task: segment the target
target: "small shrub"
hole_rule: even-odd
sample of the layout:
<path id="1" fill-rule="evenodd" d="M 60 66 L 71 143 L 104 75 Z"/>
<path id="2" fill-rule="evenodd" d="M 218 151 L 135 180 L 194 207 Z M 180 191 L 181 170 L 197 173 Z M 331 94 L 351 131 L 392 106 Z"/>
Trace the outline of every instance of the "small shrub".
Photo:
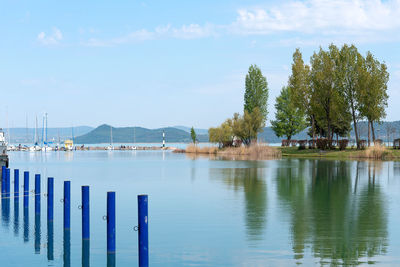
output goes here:
<path id="1" fill-rule="evenodd" d="M 299 146 L 300 147 L 297 149 L 302 150 L 306 149 L 307 141 L 308 140 L 299 140 L 298 142 Z"/>
<path id="2" fill-rule="evenodd" d="M 309 149 L 315 149 L 316 147 L 316 141 L 314 140 L 309 140 L 308 143 Z"/>
<path id="3" fill-rule="evenodd" d="M 367 142 L 364 138 L 363 140 L 359 140 L 358 145 L 359 143 L 359 148 L 361 149 L 365 149 L 367 145 Z"/>
<path id="4" fill-rule="evenodd" d="M 339 142 L 338 145 L 340 150 L 345 150 L 347 148 L 349 141 L 348 139 L 344 139 L 337 141 Z"/>
<path id="5" fill-rule="evenodd" d="M 328 146 L 328 140 L 325 138 L 319 138 L 321 139 L 317 139 L 316 144 L 317 148 L 321 150 L 326 150 Z"/>
<path id="6" fill-rule="evenodd" d="M 288 140 L 284 139 L 283 141 L 282 139 L 282 147 L 288 147 L 290 144 L 290 140 Z"/>

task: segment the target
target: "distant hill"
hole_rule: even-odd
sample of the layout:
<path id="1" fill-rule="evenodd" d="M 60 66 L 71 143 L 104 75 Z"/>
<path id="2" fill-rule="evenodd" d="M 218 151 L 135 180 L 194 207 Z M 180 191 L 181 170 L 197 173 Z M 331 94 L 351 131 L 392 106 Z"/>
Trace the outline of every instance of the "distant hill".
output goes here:
<path id="1" fill-rule="evenodd" d="M 162 143 L 162 134 L 165 130 L 167 142 L 191 142 L 190 131 L 191 127 L 181 126 L 177 126 L 173 127 L 169 127 L 156 129 L 150 129 L 139 127 L 113 127 L 112 130 L 114 143 L 134 143 L 134 131 L 135 133 L 135 143 Z M 105 143 L 110 143 L 110 126 L 105 124 L 94 129 L 89 127 L 80 129 L 83 133 L 79 136 L 77 134 L 79 127 L 74 127 L 75 137 L 75 143 L 82 144 Z M 384 122 L 380 124 L 375 123 L 375 129 L 376 137 L 386 141 L 389 133 L 389 140 L 400 137 L 400 121 L 395 121 L 393 122 Z M 258 137 L 260 141 L 271 143 L 280 143 L 283 138 L 278 138 L 273 131 L 271 127 L 265 127 L 264 130 Z M 199 142 L 208 142 L 208 134 L 206 129 L 195 129 L 197 136 Z M 367 122 L 359 122 L 358 125 L 360 135 L 362 139 L 367 139 Z M 300 140 L 305 139 L 310 139 L 307 134 L 308 128 L 292 138 L 294 139 Z M 64 128 L 70 138 L 71 128 Z M 355 139 L 354 131 L 352 131 L 350 139 Z M 49 128 L 49 137 L 51 132 Z"/>
<path id="2" fill-rule="evenodd" d="M 94 129 L 93 127 L 85 126 L 78 126 L 74 127 L 68 127 L 52 128 L 48 128 L 47 139 L 49 142 L 53 141 L 58 143 L 58 140 L 63 141 L 66 139 L 71 139 L 72 135 L 79 136 L 87 133 Z M 17 127 L 19 128 L 2 129 L 6 135 L 8 141 L 8 131 L 10 134 L 10 139 L 11 143 L 17 144 L 22 143 L 34 144 L 35 128 L 29 128 Z M 41 143 L 43 131 L 41 127 L 37 129 L 38 139 Z"/>
<path id="3" fill-rule="evenodd" d="M 113 143 L 133 143 L 134 141 L 137 143 L 162 143 L 162 135 L 164 130 L 166 137 L 166 142 L 172 143 L 177 142 L 191 142 L 190 134 L 183 130 L 171 127 L 162 128 L 156 129 L 150 129 L 139 127 L 112 127 Z M 109 143 L 111 139 L 111 134 L 110 125 L 104 124 L 83 135 L 75 138 L 75 143 L 80 144 Z M 208 136 L 198 134 L 197 137 L 200 142 L 208 142 Z"/>
<path id="4" fill-rule="evenodd" d="M 208 135 L 208 129 L 206 129 L 194 128 L 195 131 L 197 135 Z M 173 126 L 173 128 L 179 129 L 187 132 L 190 133 L 191 129 L 191 127 L 181 126 Z"/>

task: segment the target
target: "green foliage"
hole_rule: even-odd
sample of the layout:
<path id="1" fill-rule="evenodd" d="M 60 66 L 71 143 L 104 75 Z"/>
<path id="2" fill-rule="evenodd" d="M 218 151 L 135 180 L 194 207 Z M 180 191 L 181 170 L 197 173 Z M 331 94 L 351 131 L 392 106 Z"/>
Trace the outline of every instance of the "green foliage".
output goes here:
<path id="1" fill-rule="evenodd" d="M 256 106 L 250 114 L 246 109 L 241 117 L 237 112 L 231 121 L 232 123 L 232 128 L 234 136 L 240 139 L 244 145 L 250 145 L 253 140 L 257 140 L 257 135 L 262 131 L 265 126 L 265 122 L 264 117 L 260 109 Z"/>
<path id="2" fill-rule="evenodd" d="M 275 106 L 276 110 L 275 116 L 276 120 L 271 122 L 273 130 L 278 137 L 286 136 L 289 141 L 292 137 L 292 136 L 300 132 L 306 128 L 306 124 L 302 110 L 293 103 L 291 90 L 287 87 L 283 87 L 280 94 L 281 95 L 276 98 L 276 102 Z"/>
<path id="3" fill-rule="evenodd" d="M 232 144 L 234 136 L 233 137 L 232 120 L 228 119 L 218 127 L 214 128 L 210 128 L 208 132 L 209 134 L 209 141 L 212 143 L 218 143 L 220 148 L 224 146 L 228 146 Z"/>
<path id="4" fill-rule="evenodd" d="M 195 145 L 196 144 L 196 140 L 197 138 L 196 133 L 193 127 L 192 127 L 190 132 L 192 141 Z"/>
<path id="5" fill-rule="evenodd" d="M 362 67 L 360 91 L 359 99 L 360 105 L 360 114 L 365 117 L 371 122 L 375 121 L 379 121 L 386 116 L 385 108 L 387 107 L 387 102 L 388 98 L 387 91 L 387 84 L 389 80 L 389 75 L 386 64 L 380 62 L 374 58 L 372 54 L 369 51 Z"/>
<path id="6" fill-rule="evenodd" d="M 267 119 L 268 110 L 267 109 L 267 104 L 269 92 L 266 77 L 262 75 L 260 68 L 256 65 L 251 65 L 246 76 L 245 83 L 244 106 L 244 110 L 251 114 L 255 108 L 259 108 L 260 111 L 263 117 L 264 121 Z"/>

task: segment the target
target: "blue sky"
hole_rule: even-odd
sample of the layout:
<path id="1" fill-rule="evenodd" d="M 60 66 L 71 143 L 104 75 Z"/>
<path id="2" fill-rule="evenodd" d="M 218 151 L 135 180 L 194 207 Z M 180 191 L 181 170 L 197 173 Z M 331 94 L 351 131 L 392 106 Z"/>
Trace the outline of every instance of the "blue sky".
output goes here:
<path id="1" fill-rule="evenodd" d="M 400 0 L 390 1 L 369 0 L 329 1 L 196 1 L 55 1 L 3 1 L 0 5 L 0 83 L 3 100 L 0 109 L 0 126 L 5 127 L 8 121 L 9 126 L 24 126 L 27 115 L 29 127 L 33 127 L 35 114 L 40 118 L 45 111 L 49 114 L 49 127 L 85 125 L 94 126 L 104 123 L 120 126 L 134 125 L 152 128 L 176 125 L 184 125 L 205 128 L 217 125 L 235 112 L 241 112 L 243 105 L 244 78 L 250 64 L 258 64 L 267 78 L 270 90 L 268 123 L 274 116 L 273 104 L 281 88 L 287 83 L 293 52 L 297 46 L 301 49 L 306 62 L 319 46 L 325 47 L 332 42 L 338 45 L 354 42 L 363 54 L 370 50 L 379 60 L 387 62 L 390 74 L 388 120 L 399 120 L 400 107 L 397 103 L 400 99 Z"/>

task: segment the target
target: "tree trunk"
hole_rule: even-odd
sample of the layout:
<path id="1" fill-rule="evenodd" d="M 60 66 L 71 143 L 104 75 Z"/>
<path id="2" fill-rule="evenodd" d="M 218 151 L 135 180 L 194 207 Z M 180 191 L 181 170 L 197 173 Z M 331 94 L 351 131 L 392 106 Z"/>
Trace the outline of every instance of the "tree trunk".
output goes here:
<path id="1" fill-rule="evenodd" d="M 355 134 L 357 149 L 361 148 L 359 146 L 359 142 L 358 133 L 357 124 L 355 114 L 354 108 L 352 108 L 352 111 L 353 121 Z"/>
<path id="2" fill-rule="evenodd" d="M 371 125 L 372 135 L 373 142 L 375 142 L 376 138 L 375 139 L 375 134 L 374 130 L 373 121 L 371 121 Z"/>
<path id="3" fill-rule="evenodd" d="M 370 147 L 370 143 L 372 142 L 370 142 L 371 138 L 371 126 L 370 128 L 371 123 L 368 119 L 368 147 Z"/>
<path id="4" fill-rule="evenodd" d="M 311 117 L 312 121 L 312 137 L 313 141 L 312 148 L 314 148 L 315 140 L 315 122 L 313 114 Z"/>

